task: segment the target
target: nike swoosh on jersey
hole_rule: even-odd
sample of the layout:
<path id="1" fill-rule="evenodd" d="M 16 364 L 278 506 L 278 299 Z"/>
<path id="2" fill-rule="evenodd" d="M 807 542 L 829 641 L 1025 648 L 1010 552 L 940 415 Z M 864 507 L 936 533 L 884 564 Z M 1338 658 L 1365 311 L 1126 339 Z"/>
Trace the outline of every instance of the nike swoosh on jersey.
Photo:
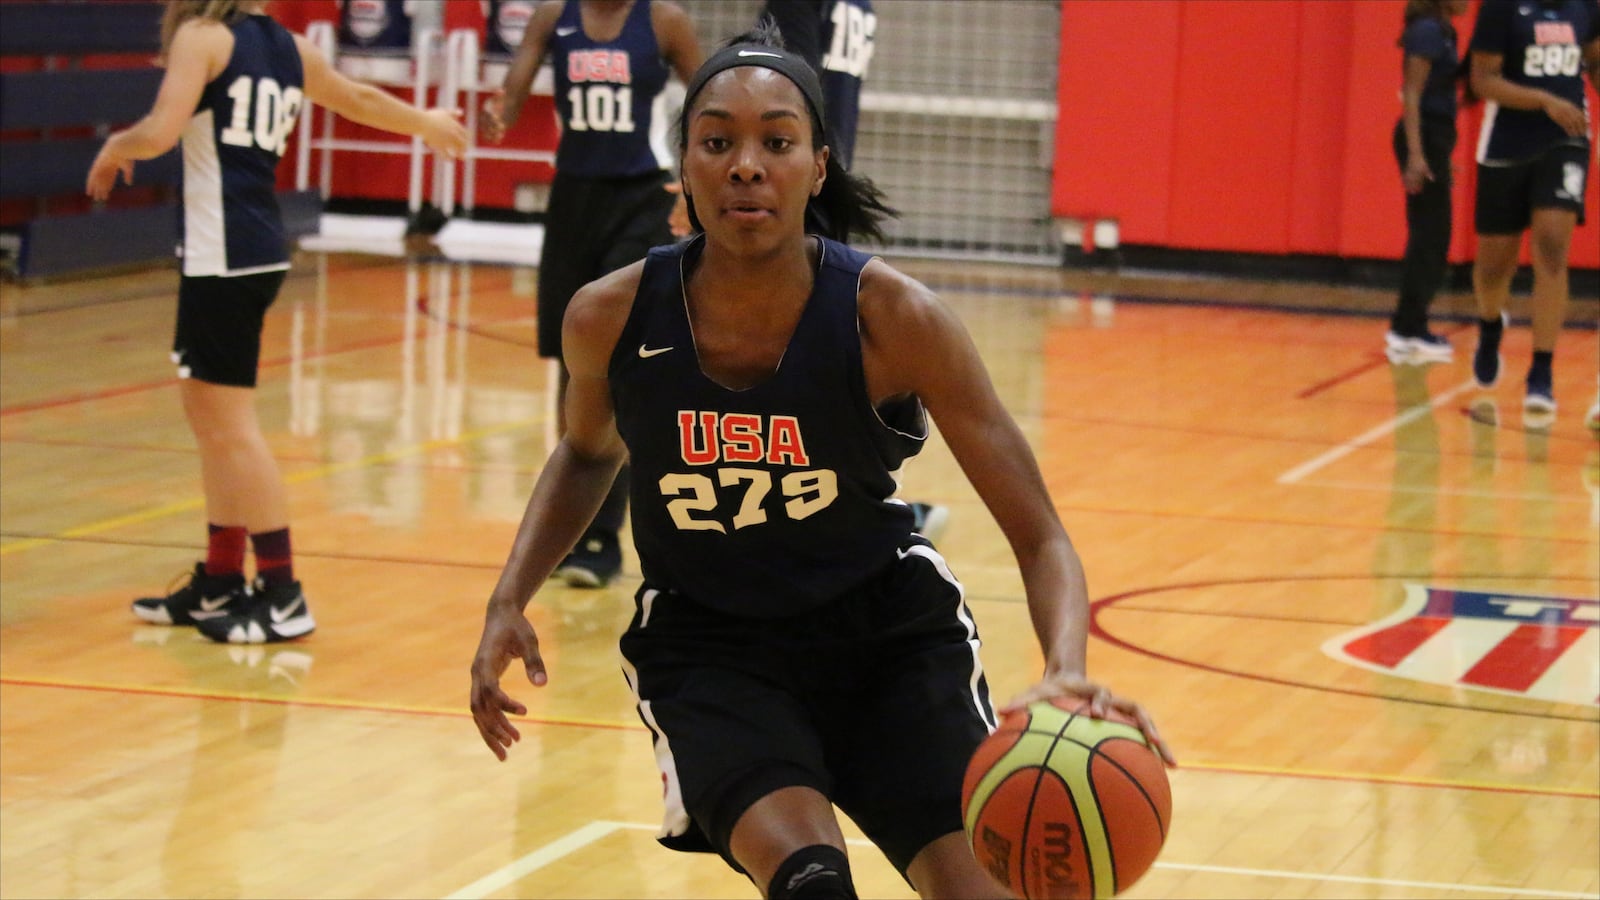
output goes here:
<path id="1" fill-rule="evenodd" d="M 641 344 L 638 351 L 639 358 L 645 359 L 662 354 L 675 349 L 673 346 L 654 348 L 647 348 L 645 344 Z"/>
<path id="2" fill-rule="evenodd" d="M 568 27 L 564 28 L 557 28 L 555 32 L 557 36 L 565 37 L 576 33 L 578 29 L 575 27 Z"/>

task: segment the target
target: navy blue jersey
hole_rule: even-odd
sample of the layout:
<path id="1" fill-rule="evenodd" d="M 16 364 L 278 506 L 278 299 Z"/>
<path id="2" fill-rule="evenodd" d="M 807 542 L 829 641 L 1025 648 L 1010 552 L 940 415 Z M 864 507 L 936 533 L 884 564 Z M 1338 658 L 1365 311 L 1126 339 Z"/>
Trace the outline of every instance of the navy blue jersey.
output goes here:
<path id="1" fill-rule="evenodd" d="M 808 60 L 820 75 L 824 94 L 824 118 L 832 155 L 847 169 L 852 165 L 860 108 L 860 93 L 872 59 L 877 20 L 869 0 L 768 0 L 765 13 L 773 18 L 784 38 L 785 48 Z"/>
<path id="2" fill-rule="evenodd" d="M 555 105 L 562 131 L 554 167 L 564 175 L 593 178 L 633 177 L 672 167 L 673 160 L 666 131 L 667 118 L 661 97 L 670 74 L 655 37 L 648 0 L 635 1 L 616 40 L 604 42 L 594 41 L 584 32 L 579 0 L 567 1 L 548 44 L 555 82 Z"/>
<path id="3" fill-rule="evenodd" d="M 1595 0 L 1483 0 L 1469 50 L 1503 56 L 1501 75 L 1511 83 L 1546 91 L 1567 100 L 1588 113 L 1583 83 L 1582 47 L 1600 36 L 1600 3 Z M 1541 110 L 1509 109 L 1489 101 L 1486 105 L 1476 156 L 1479 162 L 1509 164 L 1528 160 L 1559 144 L 1587 145 L 1587 136 L 1570 136 Z"/>
<path id="4" fill-rule="evenodd" d="M 303 96 L 303 70 L 300 55 L 290 33 L 267 15 L 248 16 L 231 25 L 235 45 L 225 70 L 205 86 L 197 107 L 182 136 L 183 175 L 183 274 L 190 276 L 235 276 L 289 267 L 289 251 L 275 194 L 275 169 L 298 119 Z"/>
<path id="5" fill-rule="evenodd" d="M 860 274 L 871 256 L 822 237 L 813 290 L 776 371 L 767 380 L 744 390 L 729 390 L 707 377 L 699 366 L 683 285 L 704 244 L 701 238 L 650 250 L 629 318 L 610 361 L 609 375 L 618 429 L 627 446 L 632 468 L 632 528 L 645 582 L 738 617 L 773 618 L 815 609 L 891 563 L 913 528 L 910 508 L 890 498 L 896 487 L 891 472 L 920 450 L 928 431 L 921 404 L 912 397 L 882 411 L 873 407 L 866 389 L 856 305 Z"/>
<path id="6" fill-rule="evenodd" d="M 521 44 L 526 28 L 537 6 L 536 0 L 482 0 L 486 24 L 483 46 L 484 57 L 489 60 L 505 62 L 511 59 Z"/>
<path id="7" fill-rule="evenodd" d="M 1420 108 L 1423 115 L 1454 118 L 1457 112 L 1457 96 L 1456 81 L 1460 66 L 1456 31 L 1447 18 L 1433 16 L 1421 16 L 1406 24 L 1401 40 L 1404 57 L 1416 56 L 1426 60 L 1431 64 L 1420 102 Z"/>

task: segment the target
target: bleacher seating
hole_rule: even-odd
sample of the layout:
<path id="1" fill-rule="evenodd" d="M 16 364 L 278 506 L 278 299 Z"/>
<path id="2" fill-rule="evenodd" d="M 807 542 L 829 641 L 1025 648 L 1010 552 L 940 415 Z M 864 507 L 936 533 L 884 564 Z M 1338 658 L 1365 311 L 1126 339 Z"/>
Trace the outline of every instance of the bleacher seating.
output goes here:
<path id="1" fill-rule="evenodd" d="M 108 132 L 136 121 L 149 110 L 161 80 L 160 69 L 111 57 L 112 68 L 83 64 L 97 55 L 145 55 L 152 60 L 157 52 L 162 3 L 131 0 L 0 2 L 0 54 L 12 61 L 30 57 L 40 61 L 38 70 L 26 72 L 27 65 L 8 65 L 0 75 L 0 150 L 5 162 L 0 169 L 0 201 L 37 200 L 34 213 L 18 225 L 13 270 L 22 278 L 50 277 L 173 259 L 178 224 L 177 201 L 182 166 L 178 150 L 136 165 L 135 180 L 142 194 L 153 199 L 140 205 L 115 203 L 79 212 L 47 212 L 48 199 L 81 196 L 88 168 Z M 287 223 L 299 233 L 314 231 L 321 201 L 315 192 L 289 192 L 280 197 Z M 151 194 L 150 186 L 164 189 Z"/>

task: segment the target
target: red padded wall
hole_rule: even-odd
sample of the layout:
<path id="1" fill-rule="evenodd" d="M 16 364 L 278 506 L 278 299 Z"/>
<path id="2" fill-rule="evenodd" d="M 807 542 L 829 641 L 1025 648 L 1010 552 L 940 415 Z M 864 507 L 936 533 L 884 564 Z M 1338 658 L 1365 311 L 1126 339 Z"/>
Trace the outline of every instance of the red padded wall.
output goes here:
<path id="1" fill-rule="evenodd" d="M 1402 188 L 1389 141 L 1400 110 L 1400 33 L 1404 0 L 1141 0 L 1067 0 L 1063 4 L 1052 211 L 1058 216 L 1118 218 L 1124 243 L 1199 250 L 1304 254 L 1395 259 L 1402 255 L 1405 231 Z M 1482 106 L 1464 108 L 1458 123 L 1453 261 L 1471 260 L 1475 145 Z M 1586 225 L 1573 237 L 1572 266 L 1600 268 L 1600 171 L 1590 177 Z M 1477 3 L 1457 22 L 1463 51 L 1470 38 Z"/>

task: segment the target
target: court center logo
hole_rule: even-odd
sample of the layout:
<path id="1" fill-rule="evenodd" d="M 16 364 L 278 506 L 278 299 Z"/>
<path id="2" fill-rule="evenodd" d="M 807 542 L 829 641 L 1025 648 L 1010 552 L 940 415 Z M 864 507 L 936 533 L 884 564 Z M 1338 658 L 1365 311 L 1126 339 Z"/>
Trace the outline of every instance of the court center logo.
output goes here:
<path id="1" fill-rule="evenodd" d="M 1323 652 L 1341 662 L 1384 674 L 1453 687 L 1516 695 L 1554 702 L 1600 706 L 1600 601 L 1592 599 L 1444 589 L 1408 583 L 1405 601 L 1393 614 L 1381 620 L 1340 635 L 1323 644 Z"/>

